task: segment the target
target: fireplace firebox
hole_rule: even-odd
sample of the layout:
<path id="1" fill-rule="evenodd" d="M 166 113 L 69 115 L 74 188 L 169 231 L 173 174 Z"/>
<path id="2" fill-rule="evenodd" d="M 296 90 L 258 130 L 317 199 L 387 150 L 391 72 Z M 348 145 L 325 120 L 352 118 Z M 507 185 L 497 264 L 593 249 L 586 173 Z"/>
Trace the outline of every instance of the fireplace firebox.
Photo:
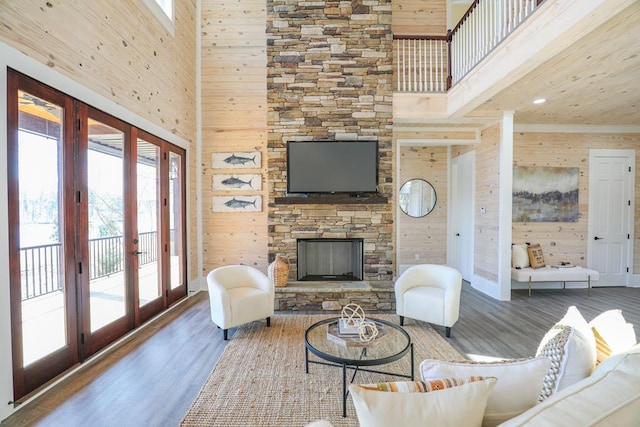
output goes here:
<path id="1" fill-rule="evenodd" d="M 342 239 L 326 238 L 314 238 L 310 239 L 297 239 L 297 281 L 336 281 L 340 280 L 355 281 L 363 280 L 364 265 L 363 260 L 364 245 L 363 239 L 355 238 Z"/>

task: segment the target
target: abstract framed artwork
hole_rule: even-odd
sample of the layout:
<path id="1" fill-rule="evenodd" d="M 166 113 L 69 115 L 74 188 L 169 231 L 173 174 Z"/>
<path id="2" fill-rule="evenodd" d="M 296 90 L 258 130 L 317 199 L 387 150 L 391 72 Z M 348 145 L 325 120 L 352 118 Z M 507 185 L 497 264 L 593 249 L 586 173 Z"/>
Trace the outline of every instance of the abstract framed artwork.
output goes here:
<path id="1" fill-rule="evenodd" d="M 217 169 L 256 169 L 261 167 L 261 151 L 253 151 L 251 152 L 216 152 L 212 153 L 212 168 Z"/>
<path id="2" fill-rule="evenodd" d="M 213 174 L 212 189 L 215 190 L 227 191 L 250 190 L 262 190 L 262 183 L 261 174 Z"/>
<path id="3" fill-rule="evenodd" d="M 213 196 L 212 203 L 212 212 L 262 212 L 262 196 L 258 195 L 237 195 L 235 196 Z"/>
<path id="4" fill-rule="evenodd" d="M 513 222 L 578 222 L 579 171 L 578 167 L 549 167 L 527 166 L 515 166 L 513 170 L 513 191 L 512 212 Z"/>

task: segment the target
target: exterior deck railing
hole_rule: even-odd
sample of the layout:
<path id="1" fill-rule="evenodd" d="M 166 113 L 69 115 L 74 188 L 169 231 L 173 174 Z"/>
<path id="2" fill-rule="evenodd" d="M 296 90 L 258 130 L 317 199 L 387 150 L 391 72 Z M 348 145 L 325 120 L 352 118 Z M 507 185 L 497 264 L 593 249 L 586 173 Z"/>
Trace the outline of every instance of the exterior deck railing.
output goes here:
<path id="1" fill-rule="evenodd" d="M 54 244 L 26 247 L 20 249 L 22 295 L 22 301 L 59 291 L 63 288 L 61 265 L 62 257 L 62 246 L 59 242 Z M 89 278 L 92 280 L 118 273 L 124 270 L 123 236 L 112 236 L 89 240 Z M 139 250 L 138 261 L 140 266 L 154 262 L 158 259 L 157 246 L 157 232 L 145 232 L 138 235 L 139 242 L 138 246 Z"/>
<path id="2" fill-rule="evenodd" d="M 394 35 L 394 46 L 396 62 L 396 92 L 445 92 L 458 82 L 523 22 L 529 17 L 544 0 L 475 0 L 456 26 L 445 35 Z"/>

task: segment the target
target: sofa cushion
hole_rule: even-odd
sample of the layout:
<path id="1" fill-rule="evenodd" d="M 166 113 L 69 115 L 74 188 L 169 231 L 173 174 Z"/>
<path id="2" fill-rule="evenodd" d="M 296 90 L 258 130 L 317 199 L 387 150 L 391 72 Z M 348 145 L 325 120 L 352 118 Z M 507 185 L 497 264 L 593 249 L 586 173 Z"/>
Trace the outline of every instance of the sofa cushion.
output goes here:
<path id="1" fill-rule="evenodd" d="M 419 368 L 422 380 L 427 381 L 435 378 L 452 377 L 468 377 L 472 376 L 497 377 L 497 382 L 489 396 L 482 423 L 483 427 L 495 426 L 504 421 L 514 417 L 534 406 L 541 392 L 543 380 L 551 365 L 550 360 L 546 357 L 542 356 L 536 358 L 487 362 L 450 362 L 432 359 L 422 361 Z"/>
<path id="2" fill-rule="evenodd" d="M 465 379 L 448 379 L 436 381 L 431 385 L 425 386 L 423 391 L 413 392 L 415 384 L 406 386 L 399 383 L 393 386 L 383 386 L 391 390 L 406 390 L 402 392 L 379 391 L 378 385 L 350 385 L 349 390 L 353 400 L 359 423 L 361 427 L 385 427 L 392 426 L 397 427 L 423 425 L 431 425 L 456 427 L 461 426 L 481 426 L 483 416 L 489 394 L 496 382 L 495 378 L 476 378 Z M 435 384 L 445 385 L 460 384 L 455 386 L 440 389 Z M 435 391 L 424 392 L 431 388 Z"/>
<path id="3" fill-rule="evenodd" d="M 517 417 L 502 424 L 503 427 L 521 426 L 525 425 L 529 427 L 558 425 L 559 426 L 637 426 L 640 412 L 640 346 L 636 346 L 630 351 L 612 356 L 599 365 L 591 376 L 560 391 L 538 405 Z"/>
<path id="4" fill-rule="evenodd" d="M 589 323 L 595 338 L 596 346 L 597 363 L 600 363 L 612 354 L 623 352 L 631 348 L 636 345 L 636 337 L 634 328 L 632 324 L 627 323 L 622 314 L 621 310 L 614 309 L 603 312 L 591 321 Z"/>
<path id="5" fill-rule="evenodd" d="M 551 366 L 543 382 L 543 387 L 538 401 L 544 400 L 552 394 L 589 376 L 595 367 L 596 359 L 595 338 L 586 321 L 575 306 L 570 306 L 563 318 L 559 321 L 544 335 L 535 356 L 547 356 L 551 361 Z"/>

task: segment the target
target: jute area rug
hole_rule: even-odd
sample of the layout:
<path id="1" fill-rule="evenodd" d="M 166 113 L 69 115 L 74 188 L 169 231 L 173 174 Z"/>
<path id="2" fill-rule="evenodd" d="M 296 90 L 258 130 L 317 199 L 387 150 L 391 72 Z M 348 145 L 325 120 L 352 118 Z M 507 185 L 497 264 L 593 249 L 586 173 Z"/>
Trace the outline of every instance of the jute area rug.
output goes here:
<path id="1" fill-rule="evenodd" d="M 294 315 L 284 314 L 273 316 L 270 327 L 266 327 L 265 322 L 253 322 L 239 327 L 230 339 L 220 359 L 209 376 L 181 424 L 185 426 L 270 426 L 285 427 L 302 426 L 320 419 L 328 420 L 335 426 L 358 426 L 357 419 L 351 397 L 348 398 L 346 419 L 342 417 L 342 372 L 340 368 L 315 364 L 309 364 L 309 373 L 305 375 L 304 350 L 304 332 L 311 324 L 331 316 L 321 315 Z M 445 360 L 465 360 L 457 351 L 427 323 L 405 319 L 405 329 L 411 337 L 414 344 L 415 380 L 419 379 L 418 366 L 423 359 L 430 358 Z M 353 383 L 364 383 L 407 380 L 402 378 L 372 373 L 358 372 Z M 372 367 L 377 370 L 410 374 L 410 354 L 391 364 Z M 376 317 L 398 323 L 398 317 L 394 315 L 376 315 Z M 310 359 L 320 360 L 310 353 Z"/>

